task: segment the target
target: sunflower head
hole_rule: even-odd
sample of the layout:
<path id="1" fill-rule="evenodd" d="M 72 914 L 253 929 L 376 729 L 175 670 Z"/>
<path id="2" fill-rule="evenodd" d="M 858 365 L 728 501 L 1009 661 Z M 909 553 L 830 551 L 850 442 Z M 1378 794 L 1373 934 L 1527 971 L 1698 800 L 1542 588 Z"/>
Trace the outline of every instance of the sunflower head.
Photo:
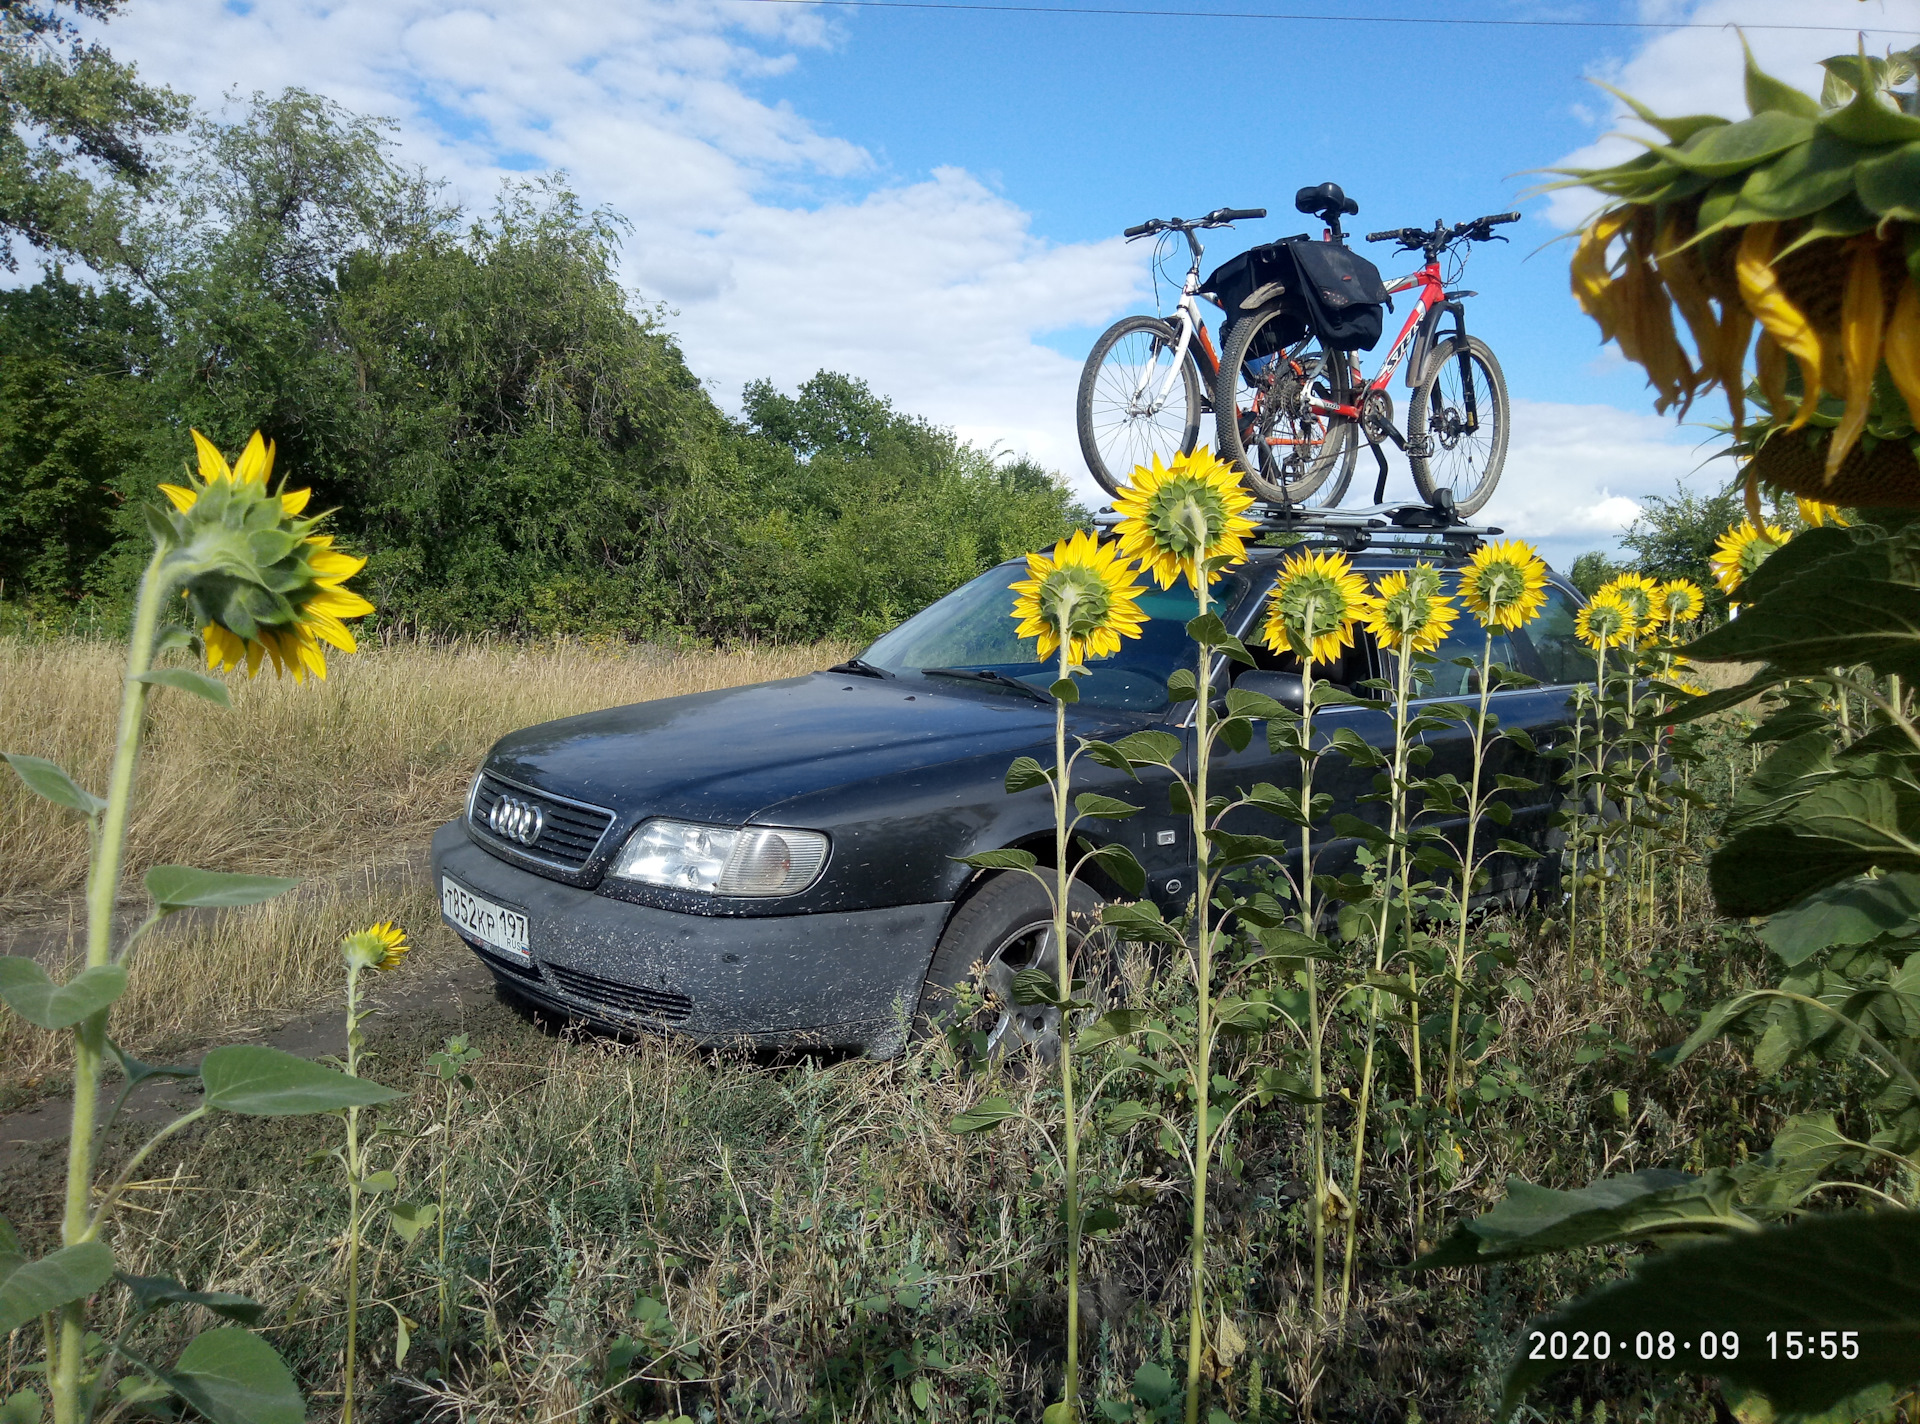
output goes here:
<path id="1" fill-rule="evenodd" d="M 1520 540 L 1507 540 L 1497 544 L 1481 544 L 1461 574 L 1459 592 L 1462 601 L 1484 628 L 1510 630 L 1522 627 L 1535 616 L 1545 601 L 1546 565 L 1531 546 Z"/>
<path id="2" fill-rule="evenodd" d="M 1705 606 L 1704 593 L 1698 586 L 1686 579 L 1676 579 L 1660 585 L 1656 598 L 1656 613 L 1660 621 L 1677 624 L 1690 623 L 1699 617 Z"/>
<path id="3" fill-rule="evenodd" d="M 1660 583 L 1637 572 L 1627 572 L 1618 575 L 1600 588 L 1596 597 L 1610 593 L 1633 614 L 1634 623 L 1628 634 L 1629 637 L 1657 626 L 1661 616 L 1658 603 Z"/>
<path id="4" fill-rule="evenodd" d="M 326 516 L 302 517 L 311 492 L 269 489 L 275 448 L 256 431 L 233 467 L 199 431 L 194 431 L 200 466 L 185 485 L 161 484 L 172 509 L 150 511 L 155 534 L 167 547 L 164 569 L 181 589 L 201 630 L 211 668 L 246 666 L 253 677 L 264 660 L 298 680 L 327 675 L 323 643 L 348 653 L 357 646 L 344 621 L 373 611 L 373 604 L 343 586 L 367 561 L 334 550 L 332 536 L 320 531 Z"/>
<path id="5" fill-rule="evenodd" d="M 1640 621 L 1634 609 L 1612 587 L 1603 587 L 1576 617 L 1575 631 L 1580 640 L 1597 653 L 1623 645 L 1633 635 Z"/>
<path id="6" fill-rule="evenodd" d="M 1728 529 L 1717 542 L 1708 563 L 1714 579 L 1724 593 L 1732 595 L 1747 581 L 1765 560 L 1792 537 L 1787 530 L 1769 523 L 1757 527 L 1750 519 Z"/>
<path id="7" fill-rule="evenodd" d="M 1065 643 L 1069 665 L 1081 665 L 1090 657 L 1107 657 L 1119 651 L 1122 637 L 1138 637 L 1146 616 L 1134 600 L 1143 588 L 1133 582 L 1134 570 L 1115 544 L 1101 542 L 1082 530 L 1057 544 L 1051 557 L 1038 552 L 1027 555 L 1028 578 L 1010 585 L 1017 595 L 1011 615 L 1021 620 L 1016 636 L 1038 638 L 1038 659 L 1044 662 Z"/>
<path id="8" fill-rule="evenodd" d="M 1396 653 L 1430 652 L 1443 641 L 1459 611 L 1441 591 L 1439 571 L 1429 564 L 1417 563 L 1411 570 L 1390 572 L 1377 582 L 1365 623 L 1381 646 Z"/>
<path id="9" fill-rule="evenodd" d="M 1796 506 L 1801 519 L 1810 529 L 1831 525 L 1847 528 L 1849 522 L 1842 515 L 1839 506 L 1820 502 L 1796 496 Z"/>
<path id="10" fill-rule="evenodd" d="M 1122 516 L 1115 529 L 1121 555 L 1134 560 L 1165 589 L 1199 564 L 1201 577 L 1210 582 L 1217 569 L 1206 567 L 1217 558 L 1231 564 L 1245 559 L 1245 539 L 1255 525 L 1242 514 L 1254 501 L 1240 486 L 1235 472 L 1204 447 L 1191 454 L 1176 456 L 1171 465 L 1162 465 L 1156 454 L 1151 464 L 1136 467 L 1128 484 L 1114 500 L 1113 509 Z"/>
<path id="11" fill-rule="evenodd" d="M 351 970 L 377 969 L 390 970 L 398 966 L 411 947 L 404 931 L 391 921 L 378 923 L 345 936 L 341 943 L 342 958 Z"/>
<path id="12" fill-rule="evenodd" d="M 1329 663 L 1339 656 L 1341 649 L 1352 645 L 1354 624 L 1364 618 L 1372 601 L 1361 575 L 1355 572 L 1345 554 L 1326 551 L 1294 554 L 1285 561 L 1270 597 L 1262 636 L 1268 647 L 1276 651 L 1290 651 L 1307 663 Z"/>

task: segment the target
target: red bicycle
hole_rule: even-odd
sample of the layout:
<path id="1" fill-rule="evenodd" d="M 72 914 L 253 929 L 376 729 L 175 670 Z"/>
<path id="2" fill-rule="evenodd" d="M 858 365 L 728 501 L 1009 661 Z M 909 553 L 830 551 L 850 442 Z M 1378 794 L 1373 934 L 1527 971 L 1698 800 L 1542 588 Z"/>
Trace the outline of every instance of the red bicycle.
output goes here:
<path id="1" fill-rule="evenodd" d="M 1378 465 L 1375 504 L 1384 500 L 1388 464 L 1379 442 L 1387 438 L 1406 453 L 1421 498 L 1466 516 L 1483 507 L 1499 480 L 1509 440 L 1509 402 L 1503 374 L 1487 343 L 1466 333 L 1462 301 L 1475 293 L 1454 288 L 1464 268 L 1466 244 L 1497 239 L 1492 227 L 1519 220 L 1520 213 L 1493 214 L 1458 224 L 1370 233 L 1366 241 L 1396 241 L 1402 250 L 1424 253 L 1422 268 L 1382 288 L 1381 295 L 1413 290 L 1414 302 L 1377 375 L 1365 380 L 1354 350 L 1377 342 L 1380 322 L 1345 319 L 1355 312 L 1368 316 L 1368 277 L 1379 283 L 1371 264 L 1346 251 L 1338 218 L 1358 209 L 1334 184 L 1300 192 L 1295 206 L 1330 220 L 1323 243 L 1296 239 L 1248 254 L 1270 253 L 1265 271 L 1249 270 L 1220 363 L 1214 400 L 1218 454 L 1236 466 L 1251 489 L 1271 503 L 1337 506 L 1346 492 L 1361 444 L 1371 447 Z M 1396 428 L 1389 382 L 1403 361 L 1408 361 L 1410 395 L 1405 436 Z M 1451 252 L 1456 257 L 1443 278 L 1441 256 Z"/>

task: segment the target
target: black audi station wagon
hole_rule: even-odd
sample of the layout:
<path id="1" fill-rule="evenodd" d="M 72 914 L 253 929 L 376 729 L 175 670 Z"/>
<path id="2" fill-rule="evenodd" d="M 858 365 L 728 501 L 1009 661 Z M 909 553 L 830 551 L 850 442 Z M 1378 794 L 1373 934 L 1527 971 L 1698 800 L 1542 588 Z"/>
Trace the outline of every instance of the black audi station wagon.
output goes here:
<path id="1" fill-rule="evenodd" d="M 846 663 L 806 676 L 607 709 L 518 731 L 494 745 L 471 788 L 465 814 L 435 834 L 432 860 L 446 920 L 510 992 L 556 1013 L 620 1030 L 674 1030 L 704 1043 L 836 1047 L 891 1054 L 976 962 L 998 980 L 1049 955 L 1051 905 L 1031 876 L 973 871 L 960 857 L 1017 846 L 1050 861 L 1054 832 L 1046 788 L 1008 795 L 1003 777 L 1016 756 L 1052 761 L 1054 667 L 1036 661 L 1034 642 L 1016 638 L 1010 584 L 1026 575 L 1018 560 L 992 569 L 913 616 Z M 1285 526 L 1305 544 L 1258 548 L 1214 583 L 1211 601 L 1259 662 L 1252 670 L 1223 660 L 1217 675 L 1299 705 L 1299 664 L 1255 643 L 1261 610 L 1283 558 L 1296 547 L 1343 546 L 1370 578 L 1422 560 L 1456 571 L 1487 530 L 1399 528 L 1433 520 L 1425 506 L 1333 514 Z M 1168 700 L 1168 676 L 1193 662 L 1194 596 L 1185 583 L 1141 595 L 1148 623 L 1112 657 L 1091 661 L 1067 717 L 1069 735 L 1110 741 L 1148 727 L 1193 739 L 1193 703 Z M 1579 595 L 1555 575 L 1544 611 L 1526 630 L 1498 636 L 1493 657 L 1538 682 L 1490 695 L 1502 726 L 1525 728 L 1543 750 L 1569 725 L 1572 686 L 1591 665 L 1573 634 Z M 1195 864 L 1190 820 L 1170 810 L 1166 770 L 1143 767 L 1138 780 L 1082 760 L 1073 788 L 1121 798 L 1143 809 L 1128 820 L 1083 823 L 1090 836 L 1124 841 L 1148 872 L 1148 893 L 1171 915 L 1190 896 Z M 1515 813 L 1503 836 L 1548 844 L 1554 770 L 1498 738 L 1483 775 L 1526 775 L 1543 789 L 1506 795 Z M 1297 784 L 1298 767 L 1257 733 L 1243 753 L 1215 752 L 1213 785 Z M 1429 698 L 1476 696 L 1475 673 L 1450 660 L 1482 653 L 1480 626 L 1463 616 L 1438 652 Z M 1335 754 L 1322 759 L 1316 781 L 1340 810 L 1378 821 L 1371 770 Z M 1374 746 L 1391 744 L 1390 717 L 1377 707 L 1332 705 L 1315 714 L 1319 737 L 1346 727 Z M 1314 674 L 1350 686 L 1391 674 L 1391 657 L 1362 634 L 1339 663 Z M 1557 860 L 1503 856 L 1491 863 L 1495 893 L 1526 893 L 1557 873 Z M 1427 732 L 1428 774 L 1471 775 L 1468 735 L 1461 727 Z M 1298 840 L 1293 828 L 1250 806 L 1234 812 L 1228 829 Z M 1330 840 L 1315 854 L 1318 869 L 1337 872 L 1352 863 L 1354 843 Z M 1096 879 L 1075 887 L 1075 910 L 1090 911 L 1117 888 Z"/>

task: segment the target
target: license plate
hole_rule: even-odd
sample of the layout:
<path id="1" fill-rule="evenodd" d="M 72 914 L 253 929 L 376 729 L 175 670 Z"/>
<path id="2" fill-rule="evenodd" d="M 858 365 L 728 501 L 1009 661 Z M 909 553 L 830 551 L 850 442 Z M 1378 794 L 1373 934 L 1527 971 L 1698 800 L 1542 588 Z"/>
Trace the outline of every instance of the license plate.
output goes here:
<path id="1" fill-rule="evenodd" d="M 530 964 L 528 919 L 524 914 L 502 907 L 474 894 L 448 877 L 442 876 L 442 915 L 463 932 L 516 959 Z"/>

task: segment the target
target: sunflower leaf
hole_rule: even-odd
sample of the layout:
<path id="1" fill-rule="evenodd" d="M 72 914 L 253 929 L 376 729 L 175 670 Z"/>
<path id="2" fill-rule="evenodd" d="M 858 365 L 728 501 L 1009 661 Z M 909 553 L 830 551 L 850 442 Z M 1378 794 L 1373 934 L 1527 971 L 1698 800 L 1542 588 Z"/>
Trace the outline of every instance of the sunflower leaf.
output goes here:
<path id="1" fill-rule="evenodd" d="M 1113 745 L 1115 750 L 1135 766 L 1144 765 L 1170 766 L 1181 753 L 1184 745 L 1180 738 L 1168 732 L 1151 730 L 1132 733 Z"/>
<path id="2" fill-rule="evenodd" d="M 1052 779 L 1051 772 L 1032 757 L 1018 757 L 1010 766 L 1005 776 L 1005 789 L 1008 794 L 1014 794 L 1040 786 L 1050 784 Z"/>
<path id="3" fill-rule="evenodd" d="M 1146 874 L 1129 848 L 1116 841 L 1088 849 L 1089 859 L 1103 869 L 1127 894 L 1137 896 L 1145 892 Z"/>
<path id="4" fill-rule="evenodd" d="M 17 1268 L 0 1283 L 0 1339 L 36 1317 L 91 1294 L 113 1277 L 114 1261 L 112 1250 L 102 1241 L 93 1240 L 62 1248 Z"/>
<path id="5" fill-rule="evenodd" d="M 0 997 L 22 1018 L 50 1032 L 72 1027 L 112 1004 L 127 989 L 127 970 L 120 964 L 91 965 L 64 983 L 55 983 L 35 960 L 22 956 L 0 956 Z"/>
<path id="6" fill-rule="evenodd" d="M 1678 1340 L 1698 1339 L 1703 1332 L 1738 1333 L 1739 1349 L 1724 1349 L 1710 1370 L 1724 1382 L 1756 1388 L 1780 1413 L 1814 1414 L 1873 1384 L 1911 1384 L 1920 1340 L 1920 1214 L 1903 1210 L 1810 1217 L 1786 1227 L 1677 1248 L 1644 1258 L 1630 1277 L 1564 1307 L 1527 1331 L 1604 1333 L 1669 1332 Z M 1498 1419 L 1510 1418 L 1525 1393 L 1562 1366 L 1524 1351 L 1509 1370 Z M 1770 1332 L 1785 1340 L 1790 1332 L 1813 1341 L 1850 1339 L 1855 1348 L 1808 1351 L 1795 1361 L 1789 1349 L 1769 1350 Z M 1648 1360 L 1646 1367 L 1668 1373 L 1704 1372 L 1699 1360 L 1679 1351 L 1672 1360 Z"/>
<path id="7" fill-rule="evenodd" d="M 233 908 L 262 902 L 287 892 L 300 882 L 292 879 L 201 870 L 188 867 L 163 865 L 150 868 L 145 878 L 146 887 L 163 915 L 187 908 Z"/>
<path id="8" fill-rule="evenodd" d="M 1229 632 L 1217 614 L 1210 612 L 1197 617 L 1187 623 L 1187 633 L 1201 646 L 1222 651 L 1230 658 L 1247 666 L 1255 666 L 1255 661 L 1239 639 Z"/>
<path id="9" fill-rule="evenodd" d="M 1008 849 L 983 852 L 968 856 L 954 858 L 975 869 L 984 870 L 1032 870 L 1037 864 L 1037 858 L 1030 852 L 1018 849 Z"/>
<path id="10" fill-rule="evenodd" d="M 1006 1097 L 999 1095 L 991 1095 L 984 1098 L 972 1108 L 954 1117 L 949 1124 L 949 1130 L 957 1134 L 972 1133 L 992 1128 L 1009 1119 L 1019 1116 L 1018 1111 Z"/>
<path id="11" fill-rule="evenodd" d="M 50 801 L 90 817 L 105 809 L 107 802 L 78 786 L 66 772 L 54 762 L 39 757 L 4 753 L 7 762 L 33 792 Z"/>
<path id="12" fill-rule="evenodd" d="M 262 1045 L 229 1045 L 209 1052 L 201 1063 L 200 1075 L 205 1086 L 205 1106 L 244 1115 L 273 1117 L 318 1114 L 349 1107 L 374 1105 L 402 1096 L 398 1091 Z"/>
<path id="13" fill-rule="evenodd" d="M 1116 745 L 1093 739 L 1083 739 L 1081 745 L 1082 751 L 1098 764 L 1123 772 L 1131 779 L 1137 780 L 1133 759 Z"/>
<path id="14" fill-rule="evenodd" d="M 1194 672 L 1190 669 L 1181 668 L 1172 673 L 1166 682 L 1170 701 L 1176 703 L 1197 698 L 1197 686 Z"/>
<path id="15" fill-rule="evenodd" d="M 195 695 L 221 706 L 231 706 L 231 697 L 225 684 L 203 673 L 189 669 L 174 668 L 145 672 L 133 680 L 152 685 L 169 687 Z"/>
<path id="16" fill-rule="evenodd" d="M 273 1346 L 247 1330 L 232 1325 L 204 1332 L 191 1341 L 166 1377 L 168 1384 L 198 1412 L 216 1424 L 301 1424 L 305 1417 L 304 1401 L 289 1370 Z"/>
<path id="17" fill-rule="evenodd" d="M 1069 705 L 1076 704 L 1079 700 L 1079 688 L 1070 676 L 1056 680 L 1050 685 L 1049 692 L 1056 701 Z"/>
<path id="18" fill-rule="evenodd" d="M 1075 796 L 1075 806 L 1080 816 L 1104 819 L 1126 819 L 1139 813 L 1142 808 L 1120 799 L 1095 793 L 1080 793 Z"/>

